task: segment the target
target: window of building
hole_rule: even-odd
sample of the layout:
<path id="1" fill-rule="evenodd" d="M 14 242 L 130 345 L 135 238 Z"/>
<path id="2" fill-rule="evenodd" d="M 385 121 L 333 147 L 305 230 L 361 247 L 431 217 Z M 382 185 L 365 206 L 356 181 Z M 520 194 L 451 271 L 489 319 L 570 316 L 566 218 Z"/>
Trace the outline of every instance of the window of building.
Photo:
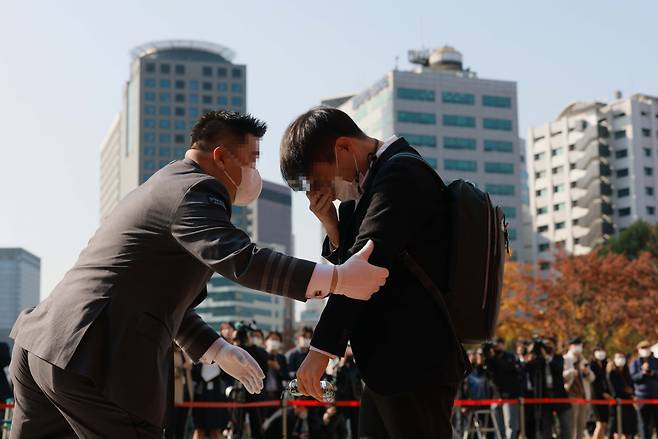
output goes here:
<path id="1" fill-rule="evenodd" d="M 512 101 L 510 97 L 501 96 L 497 96 L 483 95 L 482 98 L 482 106 L 501 108 L 511 108 L 511 101 Z"/>
<path id="2" fill-rule="evenodd" d="M 168 133 L 160 133 L 159 136 L 159 142 L 164 143 L 170 143 L 171 141 L 171 135 Z"/>
<path id="3" fill-rule="evenodd" d="M 232 71 L 232 78 L 241 78 L 242 76 L 242 70 L 238 68 L 233 68 Z"/>
<path id="4" fill-rule="evenodd" d="M 192 104 L 198 104 L 199 100 L 199 95 L 195 94 L 190 94 L 189 97 L 189 103 Z"/>
<path id="5" fill-rule="evenodd" d="M 570 185 L 571 188 L 576 188 L 577 184 L 577 182 L 573 181 L 575 182 L 571 182 Z"/>
<path id="6" fill-rule="evenodd" d="M 218 82 L 217 85 L 217 91 L 220 92 L 227 92 L 228 90 L 228 84 L 224 82 Z"/>
<path id="7" fill-rule="evenodd" d="M 176 134 L 174 137 L 175 144 L 176 143 L 185 143 L 185 136 L 182 134 Z"/>
<path id="8" fill-rule="evenodd" d="M 156 126 L 156 122 L 154 119 L 146 118 L 145 118 L 143 122 L 143 125 L 145 129 L 154 129 Z"/>
<path id="9" fill-rule="evenodd" d="M 202 98 L 202 103 L 205 104 L 212 104 L 212 96 L 208 95 L 203 95 Z"/>
<path id="10" fill-rule="evenodd" d="M 477 162 L 470 160 L 444 159 L 444 166 L 445 170 L 449 170 L 471 172 L 477 172 Z"/>
<path id="11" fill-rule="evenodd" d="M 205 65 L 202 69 L 202 75 L 207 77 L 208 76 L 212 76 L 212 67 L 206 66 Z"/>
<path id="12" fill-rule="evenodd" d="M 178 89 L 184 89 L 185 87 L 185 81 L 181 80 L 176 80 L 175 83 L 175 88 Z"/>
<path id="13" fill-rule="evenodd" d="M 162 168 L 168 165 L 171 161 L 169 160 L 160 160 L 159 163 L 159 168 Z"/>
<path id="14" fill-rule="evenodd" d="M 615 153 L 615 158 L 620 159 L 628 156 L 628 150 L 626 149 L 622 149 L 624 150 L 617 150 Z"/>
<path id="15" fill-rule="evenodd" d="M 572 220 L 572 225 L 578 225 L 579 223 L 579 219 L 576 219 Z"/>
<path id="16" fill-rule="evenodd" d="M 485 162 L 485 173 L 509 174 L 514 174 L 514 163 L 496 162 Z"/>
<path id="17" fill-rule="evenodd" d="M 147 146 L 143 148 L 143 152 L 145 156 L 155 156 L 155 151 L 156 151 L 155 147 L 149 146 Z"/>
<path id="18" fill-rule="evenodd" d="M 503 208 L 502 208 L 504 213 L 507 218 L 516 218 L 516 208 L 514 207 L 507 206 L 503 206 Z"/>
<path id="19" fill-rule="evenodd" d="M 549 225 L 543 225 L 538 227 L 538 233 L 540 233 L 547 232 L 549 227 L 547 226 Z"/>
<path id="20" fill-rule="evenodd" d="M 538 179 L 542 178 L 546 176 L 546 171 L 536 171 L 535 174 L 535 178 Z"/>
<path id="21" fill-rule="evenodd" d="M 188 112 L 189 117 L 196 118 L 199 116 L 199 110 L 196 108 L 190 108 L 189 107 Z"/>
<path id="22" fill-rule="evenodd" d="M 185 66 L 180 64 L 176 64 L 178 65 L 175 65 L 175 74 L 180 75 L 184 75 L 185 73 Z"/>
<path id="23" fill-rule="evenodd" d="M 486 191 L 493 195 L 506 196 L 515 196 L 515 185 L 497 184 L 493 184 L 487 183 L 485 187 L 486 187 Z"/>
<path id="24" fill-rule="evenodd" d="M 145 71 L 148 73 L 155 73 L 155 64 L 150 62 L 145 64 Z"/>
<path id="25" fill-rule="evenodd" d="M 224 106 L 228 105 L 228 100 L 227 96 L 218 96 L 217 102 L 219 106 Z"/>
<path id="26" fill-rule="evenodd" d="M 438 162 L 436 158 L 428 157 L 423 156 L 423 159 L 434 169 L 438 169 Z"/>
<path id="27" fill-rule="evenodd" d="M 156 107 L 152 105 L 145 105 L 144 108 L 144 113 L 148 115 L 152 115 L 156 114 Z"/>
<path id="28" fill-rule="evenodd" d="M 143 164 L 143 168 L 146 170 L 154 170 L 155 168 L 155 161 L 153 160 L 144 160 Z"/>
<path id="29" fill-rule="evenodd" d="M 645 176 L 652 176 L 653 174 L 653 168 L 649 167 L 644 167 L 644 172 Z"/>
<path id="30" fill-rule="evenodd" d="M 145 88 L 155 88 L 156 86 L 156 80 L 152 78 L 145 78 L 144 80 L 144 84 Z"/>
<path id="31" fill-rule="evenodd" d="M 548 208 L 546 207 L 540 207 L 536 209 L 537 216 L 538 215 L 544 214 L 548 212 Z"/>
<path id="32" fill-rule="evenodd" d="M 145 92 L 144 95 L 144 100 L 150 102 L 152 102 L 156 100 L 156 93 L 154 92 Z"/>
<path id="33" fill-rule="evenodd" d="M 625 216 L 629 216 L 631 213 L 631 208 L 629 207 L 625 207 L 627 208 L 622 208 L 618 209 L 618 215 L 621 217 Z"/>
<path id="34" fill-rule="evenodd" d="M 174 128 L 177 130 L 185 130 L 185 121 L 180 119 L 176 119 L 174 122 Z"/>
<path id="35" fill-rule="evenodd" d="M 174 149 L 174 155 L 177 157 L 181 157 L 183 156 L 185 152 L 185 148 L 181 147 L 177 147 L 175 148 Z"/>
<path id="36" fill-rule="evenodd" d="M 620 169 L 616 171 L 616 177 L 619 178 L 627 177 L 629 175 L 629 171 L 628 168 L 623 168 L 625 169 Z"/>
<path id="37" fill-rule="evenodd" d="M 541 152 L 534 154 L 534 159 L 536 160 L 540 160 L 544 158 L 545 156 L 545 152 Z"/>
<path id="38" fill-rule="evenodd" d="M 643 136 L 646 137 L 650 137 L 651 135 L 651 130 L 647 128 L 642 128 L 641 131 Z"/>
<path id="39" fill-rule="evenodd" d="M 169 74 L 171 70 L 169 64 L 160 64 L 160 73 L 165 74 Z"/>
<path id="40" fill-rule="evenodd" d="M 217 67 L 217 76 L 221 78 L 225 78 L 227 75 L 227 68 L 223 67 L 219 67 L 218 69 Z"/>
<path id="41" fill-rule="evenodd" d="M 508 131 L 512 131 L 512 121 L 507 119 L 484 118 L 483 121 L 483 127 L 486 129 L 497 130 Z"/>
<path id="42" fill-rule="evenodd" d="M 175 110 L 175 116 L 185 116 L 185 108 L 181 107 L 176 107 Z"/>
<path id="43" fill-rule="evenodd" d="M 202 114 L 204 114 L 204 115 L 213 111 L 213 110 L 209 108 L 206 108 L 202 109 Z"/>
<path id="44" fill-rule="evenodd" d="M 655 195 L 654 194 L 654 188 L 652 187 L 645 187 L 645 194 L 651 196 Z"/>
<path id="45" fill-rule="evenodd" d="M 170 116 L 171 114 L 171 108 L 167 106 L 163 106 L 159 107 L 159 115 L 164 116 Z"/>
<path id="46" fill-rule="evenodd" d="M 557 211 L 561 211 L 565 210 L 566 206 L 566 204 L 564 203 L 558 203 L 553 205 L 553 210 L 557 212 Z"/>
<path id="47" fill-rule="evenodd" d="M 544 135 L 541 135 L 534 137 L 534 139 L 533 139 L 535 143 L 545 138 L 545 136 Z"/>
<path id="48" fill-rule="evenodd" d="M 402 111 L 398 111 L 398 121 L 401 122 L 423 124 L 427 124 L 436 125 L 436 115 L 433 113 L 416 112 Z"/>
<path id="49" fill-rule="evenodd" d="M 562 132 L 561 130 L 558 130 L 550 133 L 551 137 L 554 137 L 559 135 L 563 133 Z"/>
<path id="50" fill-rule="evenodd" d="M 240 83 L 232 83 L 231 86 L 231 92 L 234 93 L 241 93 L 242 91 L 242 84 Z"/>
<path id="51" fill-rule="evenodd" d="M 554 156 L 558 156 L 562 154 L 563 152 L 563 148 L 559 147 L 561 148 L 556 148 L 551 150 L 551 155 Z"/>
<path id="52" fill-rule="evenodd" d="M 558 222 L 556 223 L 555 224 L 555 229 L 557 230 L 564 229 L 565 227 L 565 222 Z"/>
<path id="53" fill-rule="evenodd" d="M 472 138 L 450 137 L 444 137 L 443 142 L 444 148 L 449 149 L 457 149 L 476 150 L 476 139 Z"/>
<path id="54" fill-rule="evenodd" d="M 442 102 L 446 103 L 466 105 L 474 105 L 475 101 L 474 95 L 469 93 L 464 93 L 443 91 L 442 94 Z"/>
<path id="55" fill-rule="evenodd" d="M 539 252 L 543 252 L 549 250 L 550 246 L 550 244 L 548 243 L 540 243 L 538 246 L 538 250 Z"/>
<path id="56" fill-rule="evenodd" d="M 654 215 L 655 213 L 655 207 L 653 206 L 646 206 L 646 211 L 648 215 Z"/>
<path id="57" fill-rule="evenodd" d="M 195 91 L 197 91 L 199 88 L 199 82 L 196 80 L 190 80 L 189 82 L 189 86 L 190 90 Z"/>
<path id="58" fill-rule="evenodd" d="M 212 83 L 210 82 L 203 82 L 202 85 L 202 89 L 205 91 L 212 91 Z"/>
<path id="59" fill-rule="evenodd" d="M 576 169 L 576 164 L 574 163 L 570 163 L 569 165 L 569 169 L 572 170 Z"/>
<path id="60" fill-rule="evenodd" d="M 568 149 L 570 151 L 574 151 L 575 149 L 575 144 L 569 144 Z"/>
<path id="61" fill-rule="evenodd" d="M 471 128 L 475 127 L 475 118 L 471 116 L 453 115 L 443 115 L 443 126 L 467 127 Z"/>
<path id="62" fill-rule="evenodd" d="M 535 191 L 536 196 L 539 197 L 546 195 L 548 192 L 547 188 L 542 188 Z"/>
<path id="63" fill-rule="evenodd" d="M 564 184 L 560 184 L 558 185 L 554 185 L 553 188 L 553 193 L 560 193 L 565 191 L 565 186 Z"/>
<path id="64" fill-rule="evenodd" d="M 171 123 L 169 119 L 160 119 L 159 124 L 160 129 L 170 129 L 171 127 Z"/>
<path id="65" fill-rule="evenodd" d="M 410 100 L 427 101 L 435 102 L 435 94 L 434 90 L 430 90 L 410 88 L 401 88 L 401 87 L 397 89 L 397 97 L 400 99 Z"/>
<path id="66" fill-rule="evenodd" d="M 613 135 L 615 139 L 621 139 L 626 138 L 626 131 L 624 130 L 617 130 L 619 131 L 615 131 Z"/>
<path id="67" fill-rule="evenodd" d="M 400 134 L 400 136 L 405 138 L 410 144 L 416 146 L 433 147 L 437 147 L 437 141 L 436 136 L 432 135 L 407 134 L 406 134 Z"/>
<path id="68" fill-rule="evenodd" d="M 563 172 L 564 170 L 564 166 L 557 166 L 552 168 L 552 174 L 558 174 Z"/>
<path id="69" fill-rule="evenodd" d="M 161 103 L 166 103 L 170 102 L 171 94 L 168 92 L 163 92 L 159 94 L 159 99 Z"/>
<path id="70" fill-rule="evenodd" d="M 171 154 L 171 148 L 167 147 L 159 147 L 158 151 L 160 156 L 165 157 L 169 157 Z"/>
<path id="71" fill-rule="evenodd" d="M 155 133 L 151 132 L 144 132 L 143 135 L 143 140 L 146 142 L 155 142 Z"/>
<path id="72" fill-rule="evenodd" d="M 171 86 L 171 81 L 168 79 L 160 79 L 160 88 L 170 88 Z"/>
<path id="73" fill-rule="evenodd" d="M 233 96 L 231 99 L 231 105 L 235 107 L 238 107 L 242 105 L 242 98 L 238 96 Z"/>
<path id="74" fill-rule="evenodd" d="M 175 102 L 180 103 L 186 102 L 185 101 L 185 95 L 183 94 L 178 93 L 176 94 L 175 95 Z"/>
<path id="75" fill-rule="evenodd" d="M 517 230 L 514 228 L 509 228 L 508 231 L 508 239 L 511 241 L 516 241 L 517 239 Z"/>
<path id="76" fill-rule="evenodd" d="M 651 149 L 649 148 L 643 148 L 644 156 L 647 157 L 651 157 Z"/>
<path id="77" fill-rule="evenodd" d="M 617 191 L 617 196 L 620 198 L 626 197 L 630 195 L 630 188 L 622 188 Z"/>
<path id="78" fill-rule="evenodd" d="M 489 140 L 484 139 L 484 150 L 488 152 L 498 152 L 513 153 L 513 142 L 509 141 Z"/>

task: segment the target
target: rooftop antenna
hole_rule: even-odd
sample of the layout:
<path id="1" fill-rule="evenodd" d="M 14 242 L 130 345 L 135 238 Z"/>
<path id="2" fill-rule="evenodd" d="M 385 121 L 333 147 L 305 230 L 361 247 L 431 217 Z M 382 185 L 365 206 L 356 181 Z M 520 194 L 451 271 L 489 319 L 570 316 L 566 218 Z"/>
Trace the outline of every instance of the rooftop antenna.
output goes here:
<path id="1" fill-rule="evenodd" d="M 395 65 L 394 70 L 396 71 L 398 70 L 398 66 L 399 56 L 396 55 L 395 58 Z"/>

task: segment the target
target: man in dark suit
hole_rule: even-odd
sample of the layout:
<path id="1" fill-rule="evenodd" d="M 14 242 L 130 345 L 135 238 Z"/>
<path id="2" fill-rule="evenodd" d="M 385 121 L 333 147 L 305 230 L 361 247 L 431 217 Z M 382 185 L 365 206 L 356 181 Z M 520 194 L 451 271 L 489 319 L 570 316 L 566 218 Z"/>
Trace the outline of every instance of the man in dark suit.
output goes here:
<path id="1" fill-rule="evenodd" d="M 166 389 L 172 373 L 172 341 L 179 345 L 195 362 L 216 363 L 226 372 L 241 381 L 250 393 L 260 392 L 264 376 L 257 363 L 244 350 L 225 341 L 192 310 L 206 297 L 205 285 L 214 272 L 247 287 L 303 301 L 337 291 L 365 300 L 383 283 L 388 273 L 367 263 L 368 250 L 352 260 L 352 267 L 325 267 L 254 245 L 247 234 L 230 223 L 232 205 L 246 205 L 258 197 L 262 185 L 255 164 L 265 124 L 246 114 L 221 111 L 205 114 L 192 130 L 191 145 L 184 160 L 170 163 L 125 197 L 101 225 L 71 270 L 41 304 L 20 314 L 10 335 L 16 340 L 10 368 L 15 388 L 16 405 L 11 438 L 56 437 L 161 437 L 168 396 Z"/>
<path id="2" fill-rule="evenodd" d="M 371 239 L 376 244 L 370 262 L 390 270 L 390 276 L 385 286 L 366 303 L 336 296 L 330 298 L 315 329 L 310 351 L 297 373 L 300 391 L 320 399 L 322 393 L 319 381 L 330 357 L 343 356 L 349 339 L 362 377 L 366 385 L 361 399 L 360 438 L 451 438 L 450 414 L 457 385 L 464 377 L 467 359 L 460 343 L 429 294 L 407 269 L 399 257 L 406 250 L 443 291 L 448 285 L 448 246 L 450 228 L 445 197 L 429 167 L 418 157 L 395 157 L 401 153 L 420 155 L 404 139 L 393 136 L 385 142 L 365 135 L 349 116 L 336 108 L 319 107 L 299 116 L 288 128 L 283 137 L 281 148 L 281 171 L 292 189 L 308 191 L 311 209 L 321 221 L 327 232 L 322 254 L 332 263 L 339 264 L 355 254 Z M 400 321 L 414 328 L 415 338 L 398 330 Z M 335 198 L 341 201 L 338 213 L 332 204 Z"/>

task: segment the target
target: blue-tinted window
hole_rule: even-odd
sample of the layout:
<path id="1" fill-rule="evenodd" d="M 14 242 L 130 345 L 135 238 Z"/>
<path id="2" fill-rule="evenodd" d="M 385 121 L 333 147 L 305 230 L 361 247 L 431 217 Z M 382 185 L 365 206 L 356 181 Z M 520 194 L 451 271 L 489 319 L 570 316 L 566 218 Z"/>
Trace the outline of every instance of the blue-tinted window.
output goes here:
<path id="1" fill-rule="evenodd" d="M 242 98 L 238 96 L 235 96 L 231 98 L 231 105 L 234 106 L 241 106 L 242 104 Z"/>
<path id="2" fill-rule="evenodd" d="M 438 167 L 438 163 L 436 158 L 428 157 L 423 157 L 424 159 L 432 168 L 437 169 Z"/>
<path id="3" fill-rule="evenodd" d="M 153 119 L 144 119 L 143 124 L 144 128 L 147 129 L 154 129 L 156 126 L 156 121 Z"/>
<path id="4" fill-rule="evenodd" d="M 510 174 L 514 173 L 514 163 L 494 162 L 485 162 L 485 172 L 489 173 Z"/>
<path id="5" fill-rule="evenodd" d="M 171 94 L 168 92 L 163 92 L 161 93 L 160 94 L 160 102 L 162 103 L 166 103 L 170 102 L 171 98 Z"/>
<path id="6" fill-rule="evenodd" d="M 171 86 L 171 81 L 168 79 L 161 79 L 160 82 L 160 88 L 170 88 Z"/>
<path id="7" fill-rule="evenodd" d="M 144 108 L 144 113 L 148 115 L 155 115 L 156 113 L 156 107 L 152 105 L 145 105 Z"/>
<path id="8" fill-rule="evenodd" d="M 407 134 L 406 134 L 401 134 L 401 137 L 403 137 L 412 145 L 419 146 L 432 147 L 436 147 L 437 143 L 436 136 L 432 135 Z"/>
<path id="9" fill-rule="evenodd" d="M 199 116 L 199 112 L 198 108 L 189 108 L 189 116 L 195 118 L 196 118 Z"/>
<path id="10" fill-rule="evenodd" d="M 159 108 L 159 115 L 164 116 L 169 116 L 171 115 L 171 111 L 170 107 L 166 106 L 162 106 L 160 107 Z"/>
<path id="11" fill-rule="evenodd" d="M 185 130 L 185 121 L 183 120 L 178 119 L 174 121 L 174 128 L 177 130 Z"/>
<path id="12" fill-rule="evenodd" d="M 516 218 L 516 209 L 515 207 L 503 206 L 503 211 L 506 217 L 509 218 Z"/>
<path id="13" fill-rule="evenodd" d="M 199 82 L 196 80 L 190 80 L 189 82 L 189 86 L 190 90 L 195 91 L 197 91 L 199 88 Z"/>
<path id="14" fill-rule="evenodd" d="M 466 105 L 474 105 L 475 102 L 474 95 L 469 93 L 450 92 L 444 91 L 442 94 L 442 101 L 445 103 L 459 104 Z"/>
<path id="15" fill-rule="evenodd" d="M 242 73 L 241 69 L 237 68 L 233 68 L 232 71 L 232 77 L 234 78 L 238 78 L 242 77 Z"/>
<path id="16" fill-rule="evenodd" d="M 167 147 L 159 147 L 159 154 L 160 156 L 169 157 L 171 153 L 171 148 Z"/>
<path id="17" fill-rule="evenodd" d="M 144 95 L 144 100 L 150 102 L 152 102 L 156 100 L 156 93 L 154 92 L 145 92 Z"/>
<path id="18" fill-rule="evenodd" d="M 221 106 L 225 106 L 228 104 L 228 100 L 227 96 L 218 96 L 217 100 L 217 104 Z"/>
<path id="19" fill-rule="evenodd" d="M 238 93 L 242 91 L 242 87 L 240 83 L 232 83 L 231 86 L 231 92 L 236 93 Z"/>
<path id="20" fill-rule="evenodd" d="M 155 133 L 151 132 L 144 132 L 143 135 L 143 140 L 146 142 L 155 142 Z"/>
<path id="21" fill-rule="evenodd" d="M 507 119 L 484 118 L 483 121 L 483 127 L 486 129 L 509 131 L 513 130 L 512 129 L 512 121 Z"/>
<path id="22" fill-rule="evenodd" d="M 513 142 L 509 141 L 488 140 L 484 140 L 484 150 L 491 152 L 509 152 L 509 153 L 513 152 Z"/>
<path id="23" fill-rule="evenodd" d="M 477 162 L 470 160 L 444 159 L 444 166 L 446 170 L 462 171 L 469 172 L 477 172 Z"/>
<path id="24" fill-rule="evenodd" d="M 156 151 L 155 147 L 149 146 L 145 146 L 143 149 L 144 155 L 147 156 L 155 156 L 155 151 Z"/>
<path id="25" fill-rule="evenodd" d="M 516 229 L 512 228 L 509 228 L 508 231 L 508 237 L 510 241 L 515 241 L 517 238 L 517 233 Z"/>
<path id="26" fill-rule="evenodd" d="M 168 133 L 160 133 L 159 136 L 159 142 L 163 143 L 167 143 L 171 142 L 171 135 Z"/>
<path id="27" fill-rule="evenodd" d="M 412 100 L 429 101 L 435 101 L 435 94 L 434 90 L 430 90 L 407 88 L 397 88 L 397 97 L 400 99 Z"/>
<path id="28" fill-rule="evenodd" d="M 168 165 L 171 161 L 169 160 L 160 160 L 159 163 L 159 168 L 162 168 Z"/>
<path id="29" fill-rule="evenodd" d="M 143 164 L 143 168 L 146 170 L 154 170 L 155 168 L 155 161 L 153 160 L 145 160 Z"/>
<path id="30" fill-rule="evenodd" d="M 202 98 L 202 103 L 205 104 L 211 104 L 212 102 L 212 96 L 208 95 L 203 95 Z"/>
<path id="31" fill-rule="evenodd" d="M 482 95 L 482 105 L 488 107 L 507 108 L 511 108 L 511 98 L 503 96 L 498 96 Z"/>
<path id="32" fill-rule="evenodd" d="M 224 82 L 218 82 L 217 85 L 217 91 L 220 92 L 227 92 L 228 90 L 228 84 Z"/>
<path id="33" fill-rule="evenodd" d="M 174 112 L 175 116 L 185 116 L 185 109 L 181 107 L 176 107 Z"/>
<path id="34" fill-rule="evenodd" d="M 475 127 L 475 118 L 471 116 L 455 115 L 443 115 L 443 125 L 447 126 L 464 127 Z"/>
<path id="35" fill-rule="evenodd" d="M 192 104 L 198 104 L 199 100 L 199 95 L 197 94 L 190 94 L 189 97 L 189 103 Z"/>
<path id="36" fill-rule="evenodd" d="M 171 128 L 171 124 L 170 120 L 166 119 L 160 119 L 159 124 L 160 129 L 169 129 Z"/>
<path id="37" fill-rule="evenodd" d="M 416 112 L 402 111 L 398 111 L 398 121 L 401 122 L 413 123 L 424 124 L 436 124 L 436 115 L 433 113 Z"/>
<path id="38" fill-rule="evenodd" d="M 202 72 L 203 76 L 212 76 L 212 67 L 206 66 L 205 65 L 202 69 Z"/>
<path id="39" fill-rule="evenodd" d="M 227 69 L 224 67 L 220 67 L 218 68 L 217 69 L 217 76 L 222 78 L 227 76 Z"/>
<path id="40" fill-rule="evenodd" d="M 176 148 L 174 148 L 174 153 L 176 157 L 181 157 L 184 155 L 185 149 L 186 148 L 178 147 Z"/>
<path id="41" fill-rule="evenodd" d="M 175 68 L 175 72 L 177 75 L 181 75 L 185 74 L 185 66 L 183 65 L 176 65 Z"/>
<path id="42" fill-rule="evenodd" d="M 443 140 L 444 148 L 449 149 L 457 149 L 476 150 L 476 139 L 472 138 L 450 137 L 444 137 Z"/>
<path id="43" fill-rule="evenodd" d="M 156 86 L 156 80 L 152 78 L 145 78 L 144 82 L 144 86 L 147 88 L 155 88 Z"/>
<path id="44" fill-rule="evenodd" d="M 515 193 L 515 186 L 511 185 L 499 184 L 486 184 L 486 191 L 493 195 L 508 196 L 513 196 Z"/>

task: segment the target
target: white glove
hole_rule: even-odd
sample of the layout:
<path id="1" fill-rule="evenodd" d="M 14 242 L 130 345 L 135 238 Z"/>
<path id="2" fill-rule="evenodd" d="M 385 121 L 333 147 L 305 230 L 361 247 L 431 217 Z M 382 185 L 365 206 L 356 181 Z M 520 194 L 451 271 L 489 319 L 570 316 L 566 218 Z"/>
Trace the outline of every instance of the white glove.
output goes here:
<path id="1" fill-rule="evenodd" d="M 264 374 L 260 367 L 254 358 L 249 355 L 245 350 L 237 346 L 231 344 L 222 339 L 217 339 L 223 342 L 218 353 L 213 360 L 218 364 L 221 369 L 242 383 L 250 394 L 260 393 L 263 387 Z"/>
<path id="2" fill-rule="evenodd" d="M 370 239 L 363 248 L 341 265 L 337 266 L 338 274 L 337 284 L 335 289 L 337 294 L 342 294 L 354 299 L 363 300 L 367 300 L 384 285 L 389 274 L 388 269 L 369 264 L 368 260 L 374 249 L 374 242 Z"/>

